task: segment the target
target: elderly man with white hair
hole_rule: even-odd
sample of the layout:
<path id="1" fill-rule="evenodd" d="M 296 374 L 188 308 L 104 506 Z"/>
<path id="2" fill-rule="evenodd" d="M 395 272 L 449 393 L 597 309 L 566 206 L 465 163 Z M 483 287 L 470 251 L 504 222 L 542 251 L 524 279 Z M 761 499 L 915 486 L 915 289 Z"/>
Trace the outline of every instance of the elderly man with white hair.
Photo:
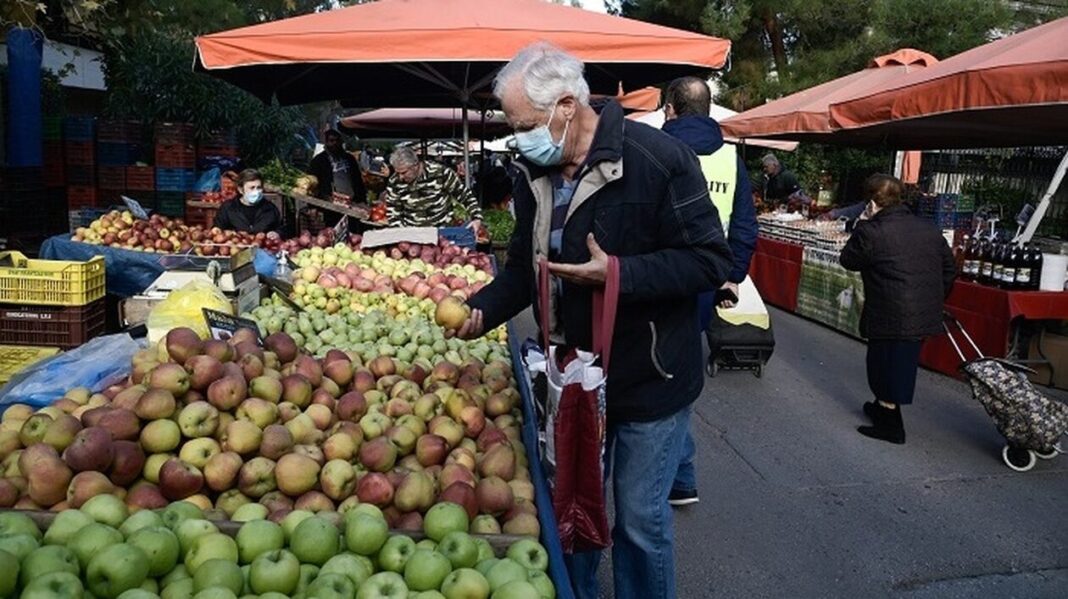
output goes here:
<path id="1" fill-rule="evenodd" d="M 550 45 L 538 43 L 521 50 L 498 74 L 494 91 L 515 134 L 515 146 L 521 155 L 513 195 L 517 222 L 505 267 L 495 280 L 470 299 L 471 316 L 456 333 L 463 338 L 476 337 L 515 316 L 535 300 L 537 260 L 547 257 L 553 278 L 550 314 L 535 314 L 557 344 L 587 349 L 592 347 L 592 292 L 605 282 L 609 254 L 619 258 L 621 297 L 607 377 L 606 397 L 608 425 L 605 458 L 615 501 L 612 551 L 616 597 L 650 599 L 675 597 L 672 514 L 667 499 L 689 422 L 690 406 L 703 387 L 702 348 L 697 334 L 697 295 L 720 287 L 731 268 L 731 254 L 695 154 L 681 142 L 646 125 L 625 119 L 619 103 L 609 102 L 598 115 L 590 106 L 583 62 Z M 598 597 L 596 572 L 600 551 L 571 554 L 567 561 L 578 598 Z"/>
<path id="2" fill-rule="evenodd" d="M 390 226 L 447 227 L 453 224 L 457 208 L 461 208 L 468 218 L 467 226 L 477 231 L 482 219 L 481 207 L 471 190 L 465 185 L 455 171 L 440 164 L 422 161 L 410 147 L 400 147 L 392 152 L 389 161 L 395 172 L 388 180 L 386 192 L 387 220 Z"/>

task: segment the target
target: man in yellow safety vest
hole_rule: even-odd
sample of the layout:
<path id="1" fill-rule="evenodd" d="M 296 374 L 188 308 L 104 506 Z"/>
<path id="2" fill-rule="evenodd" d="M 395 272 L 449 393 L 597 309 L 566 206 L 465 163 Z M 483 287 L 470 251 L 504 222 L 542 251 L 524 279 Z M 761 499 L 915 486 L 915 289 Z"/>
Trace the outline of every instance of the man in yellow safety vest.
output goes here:
<path id="1" fill-rule="evenodd" d="M 706 81 L 693 77 L 684 77 L 675 80 L 669 85 L 664 94 L 665 121 L 662 130 L 687 144 L 697 155 L 710 195 L 725 229 L 733 256 L 732 269 L 722 289 L 729 290 L 737 298 L 739 284 L 745 279 L 755 247 L 758 230 L 749 177 L 742 158 L 733 144 L 725 143 L 718 123 L 710 117 L 711 93 Z M 678 469 L 669 498 L 670 505 L 678 506 L 697 503 L 698 498 L 694 468 L 695 450 L 692 434 L 688 431 Z M 711 322 L 714 293 L 706 293 L 699 298 L 701 329 L 706 330 Z M 734 303 L 725 299 L 720 305 L 731 307 Z"/>

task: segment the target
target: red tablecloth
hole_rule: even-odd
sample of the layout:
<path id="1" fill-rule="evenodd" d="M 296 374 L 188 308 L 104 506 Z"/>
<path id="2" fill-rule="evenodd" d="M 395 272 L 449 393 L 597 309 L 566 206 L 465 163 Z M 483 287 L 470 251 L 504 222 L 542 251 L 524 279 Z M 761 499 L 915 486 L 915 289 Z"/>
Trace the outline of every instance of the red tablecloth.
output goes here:
<path id="1" fill-rule="evenodd" d="M 801 245 L 771 240 L 759 236 L 750 267 L 749 274 L 765 302 L 792 312 L 796 312 L 803 250 Z"/>
<path id="2" fill-rule="evenodd" d="M 1068 319 L 1068 292 L 1032 292 L 1008 291 L 964 281 L 958 281 L 946 303 L 946 309 L 959 320 L 985 355 L 1004 357 L 1009 349 L 1012 321 L 1017 318 L 1036 320 L 1049 319 Z M 927 340 L 921 353 L 921 365 L 956 377 L 960 360 L 955 351 L 944 335 Z M 968 359 L 974 357 L 974 350 L 964 345 Z"/>

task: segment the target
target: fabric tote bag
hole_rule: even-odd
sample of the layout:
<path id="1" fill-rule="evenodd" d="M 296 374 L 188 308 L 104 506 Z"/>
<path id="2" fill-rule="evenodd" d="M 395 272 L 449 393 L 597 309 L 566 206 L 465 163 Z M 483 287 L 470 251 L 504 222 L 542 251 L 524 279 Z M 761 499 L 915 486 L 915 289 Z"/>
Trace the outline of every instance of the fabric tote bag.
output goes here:
<path id="1" fill-rule="evenodd" d="M 604 288 L 594 291 L 592 323 L 593 338 L 592 353 L 551 344 L 549 338 L 550 288 L 547 264 L 544 260 L 539 264 L 539 306 L 543 322 L 542 340 L 546 358 L 543 364 L 531 367 L 545 372 L 543 404 L 543 460 L 550 475 L 553 503 L 561 543 L 565 553 L 602 549 L 610 545 L 610 532 L 606 512 L 604 458 L 606 432 L 605 385 L 619 296 L 619 265 L 617 257 L 609 257 L 609 267 Z"/>

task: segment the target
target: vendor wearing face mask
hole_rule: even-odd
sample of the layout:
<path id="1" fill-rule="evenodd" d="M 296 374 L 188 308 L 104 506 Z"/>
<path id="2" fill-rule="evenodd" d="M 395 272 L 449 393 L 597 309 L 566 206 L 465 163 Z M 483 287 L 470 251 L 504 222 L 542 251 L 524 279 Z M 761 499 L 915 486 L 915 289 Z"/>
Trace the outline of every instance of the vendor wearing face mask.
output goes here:
<path id="1" fill-rule="evenodd" d="M 246 169 L 240 173 L 237 182 L 240 196 L 223 204 L 215 216 L 214 226 L 223 229 L 256 233 L 278 231 L 282 225 L 281 215 L 277 207 L 271 202 L 263 200 L 263 188 L 262 177 L 258 171 L 253 169 Z"/>

